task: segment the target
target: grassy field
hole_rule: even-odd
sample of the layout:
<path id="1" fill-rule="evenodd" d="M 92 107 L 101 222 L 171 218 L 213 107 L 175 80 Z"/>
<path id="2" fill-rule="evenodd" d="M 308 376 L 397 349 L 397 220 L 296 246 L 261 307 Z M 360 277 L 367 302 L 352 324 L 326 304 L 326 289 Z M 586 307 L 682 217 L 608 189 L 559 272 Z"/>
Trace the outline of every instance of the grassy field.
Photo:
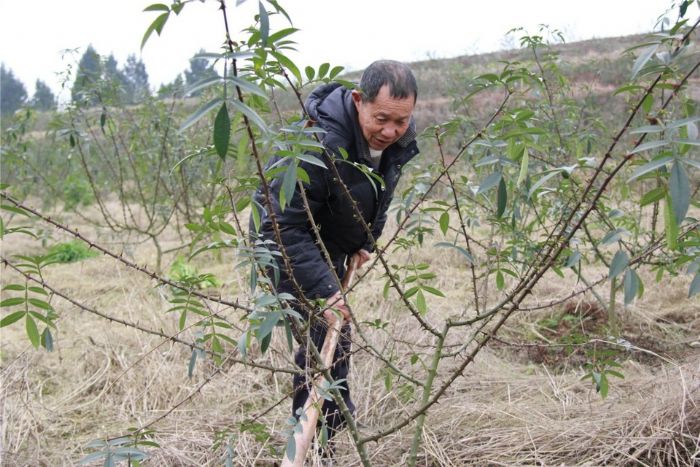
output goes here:
<path id="1" fill-rule="evenodd" d="M 580 287 L 574 276 L 546 278 L 527 301 L 531 311 L 521 311 L 453 385 L 428 415 L 419 465 L 693 465 L 700 453 L 700 309 L 697 300 L 687 300 L 688 277 L 665 278 L 658 285 L 650 274 L 642 274 L 647 287 L 644 297 L 625 309 L 620 303 L 622 345 L 614 345 L 607 333 L 606 317 L 590 292 L 554 306 L 535 309 Z M 228 440 L 235 453 L 235 465 L 274 465 L 284 448 L 291 384 L 289 375 L 251 368 L 225 360 L 219 367 L 210 360 L 198 361 L 191 379 L 187 374 L 191 348 L 136 329 L 133 325 L 192 342 L 193 328 L 177 333 L 177 316 L 168 313 L 167 290 L 140 272 L 103 255 L 75 263 L 45 267 L 44 281 L 58 293 L 71 297 L 80 307 L 55 295 L 51 302 L 60 315 L 53 353 L 31 348 L 21 324 L 2 329 L 2 465 L 73 465 L 94 450 L 86 446 L 93 440 L 125 435 L 129 427 L 150 427 L 159 446 L 148 448 L 148 465 L 223 465 L 224 448 L 216 445 L 217 435 Z M 419 378 L 424 372 L 408 360 L 430 342 L 393 298 L 382 298 L 384 280 L 376 270 L 370 272 L 350 299 L 359 321 L 380 318 L 390 324 L 382 331 L 365 328 L 365 336 L 375 347 L 395 356 L 393 363 Z M 351 378 L 358 419 L 369 433 L 382 430 L 417 406 L 411 391 L 398 380 L 389 388 L 380 361 L 367 354 L 357 336 Z M 426 258 L 443 269 L 438 287 L 447 292 L 447 298 L 431 300 L 428 320 L 436 322 L 459 311 L 464 304 L 466 268 L 445 252 L 425 251 Z M 616 349 L 624 380 L 610 376 L 609 395 L 603 400 L 585 376 L 586 353 L 594 347 Z M 222 282 L 216 293 L 233 300 L 246 285 L 231 253 L 219 258 L 200 259 L 195 266 L 215 274 Z M 412 435 L 410 426 L 368 446 L 372 461 L 377 465 L 404 465 Z M 255 349 L 250 357 L 257 363 L 290 368 L 293 363 L 281 332 L 263 357 Z M 359 462 L 347 433 L 339 435 L 338 465 L 355 465 Z M 21 236 L 12 236 L 3 243 L 4 258 L 28 251 L 30 243 Z M 58 216 L 88 237 L 108 245 L 108 239 L 73 216 Z M 133 261 L 146 265 L 154 260 L 148 243 L 132 246 Z M 243 315 L 212 303 L 212 312 L 221 312 L 236 326 Z M 6 266 L 2 271 L 4 284 L 19 280 L 18 275 Z M 607 271 L 591 269 L 584 272 L 589 278 L 604 277 Z M 453 336 L 446 349 L 462 346 L 459 334 Z M 575 335 L 594 340 L 584 345 L 576 344 Z M 444 375 L 458 362 L 444 361 Z M 600 286 L 596 292 L 607 297 L 606 286 Z M 242 432 L 238 429 L 247 421 L 251 430 Z M 128 327 L 105 317 L 132 323 Z"/>

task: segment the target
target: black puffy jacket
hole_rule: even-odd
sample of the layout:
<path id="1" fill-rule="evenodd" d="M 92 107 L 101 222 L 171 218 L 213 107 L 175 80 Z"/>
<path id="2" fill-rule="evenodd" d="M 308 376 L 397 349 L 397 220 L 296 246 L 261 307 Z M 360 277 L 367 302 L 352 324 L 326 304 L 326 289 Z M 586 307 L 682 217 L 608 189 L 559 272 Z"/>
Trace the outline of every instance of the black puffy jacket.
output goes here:
<path id="1" fill-rule="evenodd" d="M 376 239 L 381 235 L 386 219 L 387 211 L 404 165 L 418 153 L 414 120 L 402 138 L 384 151 L 378 172 L 384 181 L 384 188 L 351 163 L 360 163 L 369 166 L 369 150 L 358 123 L 357 112 L 351 96 L 351 91 L 336 82 L 319 87 L 305 100 L 307 112 L 316 125 L 324 130 L 323 143 L 335 155 L 334 164 Z M 300 165 L 309 175 L 310 183 L 304 184 L 311 211 L 338 275 L 343 275 L 346 256 L 364 248 L 371 252 L 374 248 L 362 224 L 356 219 L 354 210 L 341 185 L 337 183 L 332 169 L 300 161 Z M 295 277 L 307 298 L 328 298 L 338 290 L 337 284 L 316 240 L 298 191 L 284 209 L 280 209 L 279 194 L 282 183 L 281 178 L 276 178 L 269 184 L 273 195 L 272 206 Z M 260 237 L 277 243 L 270 216 L 262 211 Z M 297 294 L 285 272 L 284 264 L 279 260 L 280 280 L 277 290 Z M 267 208 L 262 190 L 258 190 L 255 199 L 259 206 Z M 343 161 L 339 154 L 339 147 L 348 153 L 348 161 Z"/>

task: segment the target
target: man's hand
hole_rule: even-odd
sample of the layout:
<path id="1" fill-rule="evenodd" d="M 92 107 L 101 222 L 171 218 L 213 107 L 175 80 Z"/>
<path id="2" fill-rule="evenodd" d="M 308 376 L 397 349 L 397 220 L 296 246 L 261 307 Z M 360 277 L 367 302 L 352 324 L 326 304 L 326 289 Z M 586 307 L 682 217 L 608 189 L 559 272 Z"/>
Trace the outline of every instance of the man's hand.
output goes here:
<path id="1" fill-rule="evenodd" d="M 351 319 L 349 310 L 343 297 L 342 293 L 338 291 L 326 301 L 329 308 L 324 311 L 324 317 L 330 326 L 338 317 L 337 314 L 334 310 L 339 311 L 345 321 L 350 321 Z M 363 249 L 359 250 L 353 254 L 353 258 L 357 263 L 357 269 L 361 268 L 365 263 L 371 259 L 370 253 Z"/>
<path id="2" fill-rule="evenodd" d="M 345 321 L 350 321 L 350 313 L 344 300 L 343 296 L 339 290 L 337 293 L 332 296 L 327 300 L 327 305 L 330 307 L 324 311 L 324 317 L 330 326 L 338 317 L 338 316 L 335 310 L 339 311 Z"/>
<path id="3" fill-rule="evenodd" d="M 371 254 L 367 251 L 363 249 L 361 249 L 354 253 L 353 257 L 356 258 L 357 264 L 358 269 L 362 267 L 365 263 L 371 259 Z"/>

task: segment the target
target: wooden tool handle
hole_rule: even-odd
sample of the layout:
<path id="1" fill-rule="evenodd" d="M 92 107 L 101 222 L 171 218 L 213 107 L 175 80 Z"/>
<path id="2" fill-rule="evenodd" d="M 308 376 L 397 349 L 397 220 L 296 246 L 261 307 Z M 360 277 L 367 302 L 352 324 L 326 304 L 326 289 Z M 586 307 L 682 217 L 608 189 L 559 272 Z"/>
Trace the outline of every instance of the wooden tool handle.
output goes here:
<path id="1" fill-rule="evenodd" d="M 294 460 L 290 461 L 285 453 L 281 465 L 283 467 L 303 467 L 304 461 L 314 436 L 322 402 L 322 398 L 317 388 L 324 380 L 323 375 L 319 373 L 311 386 L 303 410 L 305 418 L 301 420 L 302 431 L 294 434 L 296 446 Z M 333 359 L 338 342 L 344 319 L 336 316 L 328 330 L 320 353 L 321 363 L 325 368 L 330 368 L 333 363 Z M 341 283 L 344 291 L 348 289 L 354 278 L 358 265 L 358 258 L 354 254 L 351 258 L 350 263 Z"/>

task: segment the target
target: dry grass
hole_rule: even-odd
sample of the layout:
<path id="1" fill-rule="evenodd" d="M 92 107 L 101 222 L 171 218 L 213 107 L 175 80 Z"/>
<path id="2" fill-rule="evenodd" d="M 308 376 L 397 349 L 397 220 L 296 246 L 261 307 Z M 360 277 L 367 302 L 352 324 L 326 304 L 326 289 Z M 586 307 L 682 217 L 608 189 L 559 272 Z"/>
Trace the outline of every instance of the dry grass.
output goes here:
<path id="1" fill-rule="evenodd" d="M 700 455 L 700 361 L 697 350 L 687 345 L 700 335 L 700 306 L 685 299 L 687 280 L 681 277 L 666 281 L 662 290 L 647 286 L 647 295 L 623 313 L 623 335 L 637 348 L 623 364 L 624 380 L 613 379 L 608 399 L 599 398 L 577 363 L 565 361 L 556 367 L 532 362 L 527 346 L 544 343 L 530 334 L 541 318 L 562 312 L 560 308 L 525 312 L 513 317 L 502 335 L 514 345 L 487 348 L 429 412 L 418 465 L 435 466 L 488 465 L 692 465 Z M 149 448 L 149 465 L 222 465 L 223 449 L 213 449 L 216 433 L 231 430 L 237 465 L 274 465 L 285 443 L 285 421 L 289 414 L 290 376 L 225 362 L 219 368 L 210 361 L 199 361 L 191 380 L 187 375 L 190 348 L 102 319 L 55 297 L 52 302 L 60 315 L 55 352 L 36 351 L 29 345 L 21 324 L 2 329 L 2 375 L 1 404 L 2 465 L 73 465 L 92 450 L 85 446 L 93 439 L 121 436 L 130 428 L 151 425 L 160 448 Z M 177 317 L 164 313 L 170 305 L 154 282 L 104 256 L 75 264 L 47 267 L 46 281 L 79 302 L 98 311 L 171 335 L 177 334 Z M 433 342 L 416 328 L 415 321 L 392 299 L 382 298 L 383 277 L 373 270 L 354 296 L 352 304 L 360 320 L 380 318 L 389 323 L 385 332 L 363 327 L 367 339 L 408 373 L 420 378 L 425 371 L 409 362 L 413 352 L 426 361 Z M 391 391 L 385 388 L 386 365 L 363 350 L 355 353 L 351 378 L 358 419 L 370 433 L 390 427 L 417 407 L 404 382 L 393 378 Z M 419 251 L 413 259 L 429 262 L 440 270 L 438 287 L 448 292 L 448 299 L 431 299 L 431 321 L 462 313 L 468 306 L 465 265 L 446 250 Z M 412 434 L 411 425 L 367 447 L 374 465 L 405 465 Z M 219 261 L 201 260 L 199 268 L 223 279 L 223 292 L 231 297 L 244 287 L 243 278 L 233 269 L 234 259 L 228 255 Z M 531 298 L 531 305 L 563 296 L 575 288 L 574 279 L 546 278 Z M 292 363 L 281 333 L 265 356 L 254 353 L 255 362 L 290 368 Z M 347 433 L 340 434 L 337 465 L 357 465 L 359 461 Z M 239 433 L 239 424 L 253 417 L 266 426 L 271 438 L 263 444 L 251 432 Z M 12 239 L 3 246 L 4 256 L 27 250 L 30 244 Z M 460 361 L 456 358 L 443 361 L 438 384 Z M 134 258 L 152 258 L 147 244 L 134 244 Z M 242 328 L 240 313 L 214 307 Z M 15 272 L 3 270 L 2 284 L 17 280 Z M 467 334 L 454 335 L 448 345 L 458 345 Z M 192 328 L 178 336 L 193 341 Z M 594 280 L 601 271 L 591 270 L 586 273 Z M 87 236 L 97 233 L 81 229 Z"/>

